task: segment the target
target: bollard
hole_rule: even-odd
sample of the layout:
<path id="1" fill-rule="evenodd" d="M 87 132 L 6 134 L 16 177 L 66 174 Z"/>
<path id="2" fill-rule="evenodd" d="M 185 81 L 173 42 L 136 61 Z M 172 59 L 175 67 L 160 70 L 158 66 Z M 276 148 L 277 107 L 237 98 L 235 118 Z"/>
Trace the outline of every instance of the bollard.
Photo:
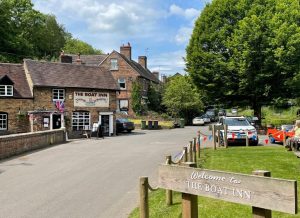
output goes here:
<path id="1" fill-rule="evenodd" d="M 200 157 L 200 140 L 201 142 L 200 138 L 201 136 L 200 135 L 200 131 L 198 131 L 197 134 L 198 141 L 197 146 L 197 155 L 199 159 Z"/>
<path id="2" fill-rule="evenodd" d="M 252 210 L 253 218 L 270 218 L 272 217 L 272 213 L 271 213 L 272 211 L 267 209 L 256 207 L 252 207 Z M 271 177 L 271 172 L 267 171 L 259 170 L 255 170 L 257 171 L 253 171 L 252 174 L 254 175 L 267 177 Z"/>
<path id="3" fill-rule="evenodd" d="M 140 187 L 140 218 L 149 218 L 149 210 L 148 193 L 148 188 L 149 186 L 148 181 L 148 177 L 141 177 L 140 180 L 139 189 Z"/>
<path id="4" fill-rule="evenodd" d="M 187 147 L 183 147 L 184 151 L 183 162 L 187 162 L 188 156 L 188 154 Z"/>
<path id="5" fill-rule="evenodd" d="M 184 193 L 182 193 L 182 218 L 198 218 L 198 197 L 195 195 Z M 188 162 L 184 164 L 184 166 L 191 167 L 196 167 L 196 164 L 191 162 Z"/>
<path id="6" fill-rule="evenodd" d="M 228 148 L 227 132 L 228 127 L 225 123 L 224 126 L 224 144 L 225 148 Z"/>
<path id="7" fill-rule="evenodd" d="M 283 131 L 283 146 L 286 147 L 286 134 L 284 130 Z"/>
<path id="8" fill-rule="evenodd" d="M 212 125 L 212 133 L 213 143 L 213 147 L 215 151 L 216 149 L 216 142 L 215 129 L 215 125 Z"/>
<path id="9" fill-rule="evenodd" d="M 173 204 L 173 199 L 172 201 L 173 194 L 172 190 L 167 190 L 166 188 L 166 204 L 169 206 Z M 171 165 L 172 163 L 172 159 L 171 155 L 167 155 L 169 156 L 166 156 L 166 163 L 167 165 Z"/>
<path id="10" fill-rule="evenodd" d="M 244 132 L 246 133 L 246 146 L 248 147 L 249 146 L 249 142 L 248 131 Z"/>
<path id="11" fill-rule="evenodd" d="M 196 138 L 194 138 L 193 141 L 193 162 L 195 162 L 196 164 L 197 160 L 197 156 L 196 152 L 197 148 L 196 150 L 197 146 Z"/>
<path id="12" fill-rule="evenodd" d="M 217 130 L 218 142 L 218 147 L 221 147 L 221 135 L 220 130 Z"/>
<path id="13" fill-rule="evenodd" d="M 189 161 L 192 162 L 193 162 L 193 145 L 192 141 L 190 141 L 189 148 Z"/>

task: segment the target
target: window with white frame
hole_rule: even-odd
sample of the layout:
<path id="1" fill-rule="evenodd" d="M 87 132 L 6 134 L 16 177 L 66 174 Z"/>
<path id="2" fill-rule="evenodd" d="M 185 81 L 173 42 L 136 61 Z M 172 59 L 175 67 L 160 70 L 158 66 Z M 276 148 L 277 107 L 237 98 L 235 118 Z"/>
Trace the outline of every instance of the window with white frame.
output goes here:
<path id="1" fill-rule="evenodd" d="M 126 88 L 126 82 L 125 78 L 119 78 L 118 81 L 119 86 L 121 90 L 125 90 Z"/>
<path id="2" fill-rule="evenodd" d="M 65 98 L 65 90 L 63 89 L 53 89 L 52 92 L 53 97 L 53 101 L 60 100 L 64 100 Z"/>
<path id="3" fill-rule="evenodd" d="M 118 70 L 118 60 L 116 59 L 110 59 L 111 64 L 111 68 L 109 69 L 114 70 Z"/>
<path id="4" fill-rule="evenodd" d="M 8 118 L 7 113 L 4 113 L 0 112 L 0 130 L 7 130 L 7 128 Z"/>
<path id="5" fill-rule="evenodd" d="M 121 111 L 128 111 L 128 109 L 129 103 L 127 99 L 121 99 L 123 100 L 119 100 L 119 107 Z"/>
<path id="6" fill-rule="evenodd" d="M 13 86 L 11 85 L 0 85 L 0 96 L 13 96 Z"/>
<path id="7" fill-rule="evenodd" d="M 89 130 L 90 128 L 90 113 L 88 112 L 73 112 L 72 117 L 72 129 L 76 131 L 77 130 Z"/>

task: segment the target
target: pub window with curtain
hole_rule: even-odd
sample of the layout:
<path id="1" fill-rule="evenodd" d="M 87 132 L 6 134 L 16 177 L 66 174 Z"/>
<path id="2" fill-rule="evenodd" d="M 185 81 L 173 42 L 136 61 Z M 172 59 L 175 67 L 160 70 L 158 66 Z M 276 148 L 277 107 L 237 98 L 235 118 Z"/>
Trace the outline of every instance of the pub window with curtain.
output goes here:
<path id="1" fill-rule="evenodd" d="M 128 106 L 129 104 L 127 98 L 126 100 L 124 99 L 119 101 L 120 110 L 124 111 L 125 109 L 127 111 L 128 110 Z"/>

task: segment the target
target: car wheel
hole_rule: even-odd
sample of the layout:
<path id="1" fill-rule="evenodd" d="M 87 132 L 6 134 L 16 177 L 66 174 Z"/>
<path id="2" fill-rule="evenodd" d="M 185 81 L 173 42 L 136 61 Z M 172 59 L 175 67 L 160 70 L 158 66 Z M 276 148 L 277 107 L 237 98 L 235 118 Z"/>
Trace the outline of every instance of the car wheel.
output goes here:
<path id="1" fill-rule="evenodd" d="M 275 140 L 272 135 L 269 135 L 269 139 L 270 143 L 275 143 Z"/>

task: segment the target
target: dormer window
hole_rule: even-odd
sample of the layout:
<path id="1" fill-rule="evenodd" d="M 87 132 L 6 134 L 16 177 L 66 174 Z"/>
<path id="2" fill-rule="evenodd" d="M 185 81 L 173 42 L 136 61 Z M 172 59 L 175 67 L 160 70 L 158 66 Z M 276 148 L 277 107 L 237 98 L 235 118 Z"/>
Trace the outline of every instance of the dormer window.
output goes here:
<path id="1" fill-rule="evenodd" d="M 118 60 L 116 59 L 112 59 L 110 60 L 111 64 L 111 68 L 109 69 L 114 70 L 118 70 Z"/>
<path id="2" fill-rule="evenodd" d="M 0 96 L 13 96 L 13 85 L 0 85 Z"/>
<path id="3" fill-rule="evenodd" d="M 63 89 L 53 89 L 52 91 L 53 97 L 53 101 L 62 100 L 62 102 L 65 98 L 65 90 Z"/>

